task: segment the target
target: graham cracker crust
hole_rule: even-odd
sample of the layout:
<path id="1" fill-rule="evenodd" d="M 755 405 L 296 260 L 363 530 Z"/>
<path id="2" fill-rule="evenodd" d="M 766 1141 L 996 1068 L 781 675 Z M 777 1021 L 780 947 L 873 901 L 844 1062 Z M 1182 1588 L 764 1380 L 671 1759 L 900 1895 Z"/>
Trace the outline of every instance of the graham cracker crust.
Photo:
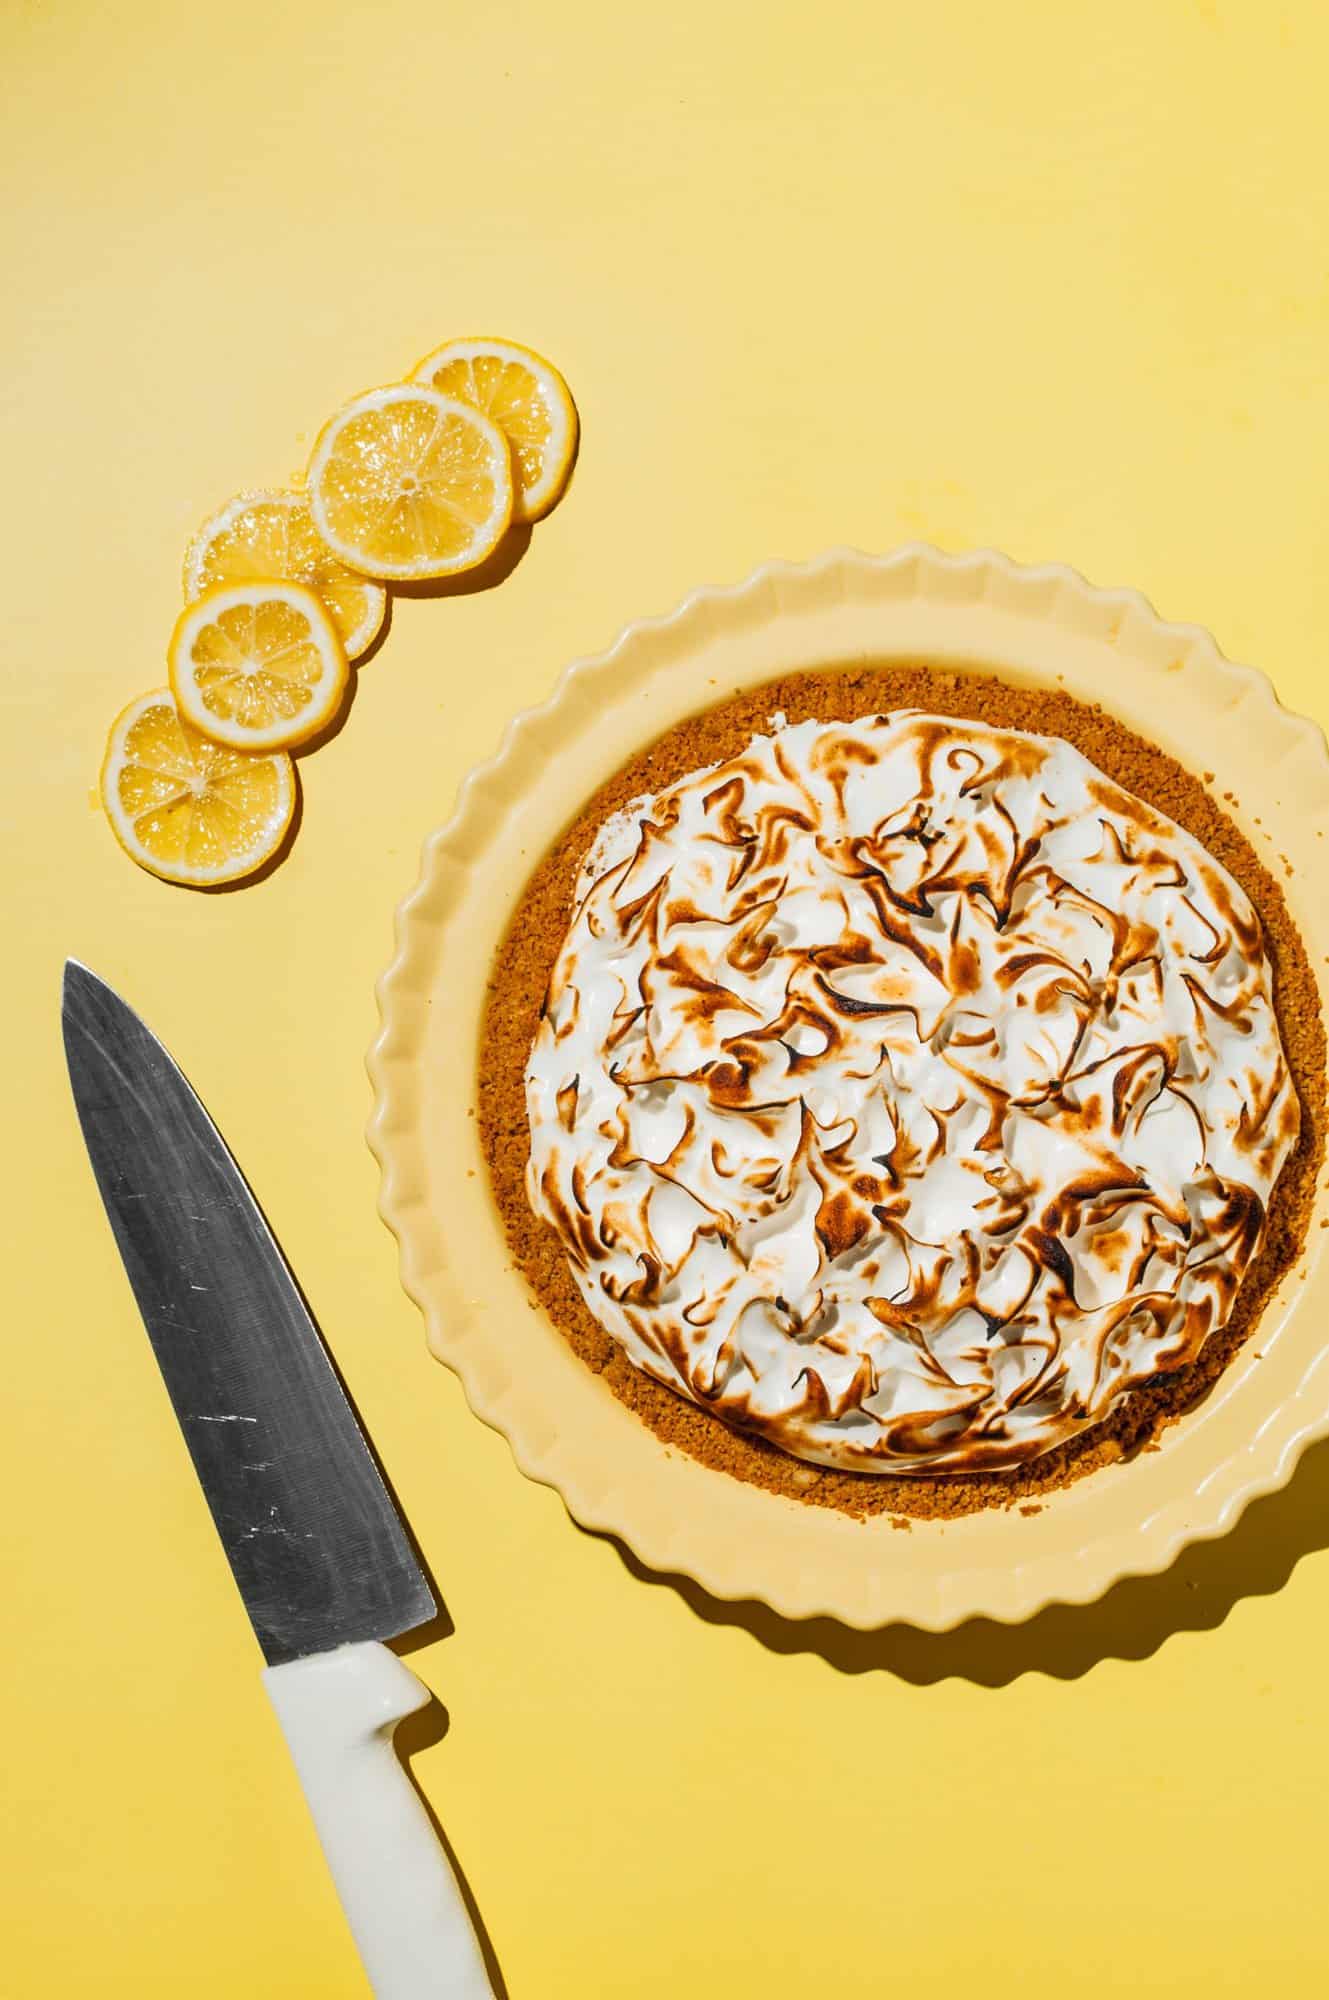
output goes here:
<path id="1" fill-rule="evenodd" d="M 959 1517 L 995 1505 L 1031 1512 L 1048 1492 L 1155 1445 L 1164 1430 L 1202 1399 L 1256 1328 L 1263 1308 L 1302 1250 L 1325 1141 L 1325 1040 L 1316 981 L 1277 880 L 1202 781 L 1164 752 L 1100 709 L 1057 689 L 1017 687 L 990 673 L 964 673 L 913 663 L 802 672 L 743 690 L 668 729 L 590 797 L 524 885 L 490 974 L 479 1056 L 477 1109 L 492 1190 L 517 1267 L 576 1354 L 659 1439 L 713 1469 L 766 1490 L 859 1518 L 888 1514 L 903 1528 L 914 1518 Z M 523 1182 L 530 1148 L 522 1078 L 550 973 L 566 932 L 577 870 L 596 831 L 609 813 L 702 767 L 738 754 L 782 710 L 790 722 L 843 720 L 910 707 L 1066 739 L 1109 776 L 1191 832 L 1241 884 L 1261 918 L 1274 974 L 1275 1006 L 1302 1116 L 1301 1134 L 1271 1197 L 1264 1246 L 1243 1280 L 1228 1325 L 1210 1337 L 1193 1365 L 1130 1392 L 1105 1421 L 1030 1463 L 1001 1472 L 921 1477 L 851 1473 L 804 1464 L 757 1437 L 744 1435 L 634 1368 L 582 1302 L 555 1234 L 528 1206 Z"/>

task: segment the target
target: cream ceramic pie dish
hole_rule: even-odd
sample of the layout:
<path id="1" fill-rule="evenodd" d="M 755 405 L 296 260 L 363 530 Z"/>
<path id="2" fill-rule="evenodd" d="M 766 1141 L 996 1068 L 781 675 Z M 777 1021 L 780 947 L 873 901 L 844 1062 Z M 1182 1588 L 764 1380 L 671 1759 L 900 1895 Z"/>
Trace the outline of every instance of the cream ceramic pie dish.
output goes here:
<path id="1" fill-rule="evenodd" d="M 651 1568 L 689 1575 L 718 1597 L 759 1599 L 787 1617 L 831 1615 L 864 1629 L 899 1621 L 942 1630 L 975 1615 L 1016 1622 L 1051 1602 L 1088 1602 L 1121 1576 L 1161 1570 L 1185 1543 L 1223 1533 L 1250 1499 L 1285 1482 L 1306 1442 L 1329 1431 L 1329 1370 L 1321 1328 L 1329 1298 L 1316 1208 L 1301 1257 L 1208 1397 L 1163 1435 L 1160 1447 L 1046 1495 L 1035 1514 L 991 1510 L 952 1520 L 915 1519 L 905 1535 L 880 1516 L 864 1522 L 745 1485 L 665 1447 L 576 1356 L 515 1273 L 492 1198 L 474 1114 L 474 1061 L 490 963 L 529 870 L 595 788 L 657 733 L 722 694 L 799 669 L 918 658 L 1101 700 L 1122 720 L 1241 800 L 1231 814 L 1261 856 L 1292 864 L 1284 889 L 1323 990 L 1329 923 L 1314 896 L 1329 826 L 1329 755 L 1318 727 L 1280 708 L 1264 676 L 1226 661 L 1201 629 L 1163 624 L 1136 593 L 1096 591 L 1066 568 L 1021 569 L 991 552 L 956 558 L 915 547 L 878 559 L 841 551 L 804 566 L 769 565 L 735 590 L 698 593 L 670 618 L 632 626 L 608 654 L 570 666 L 548 703 L 515 719 L 496 758 L 467 779 L 454 818 L 426 844 L 422 879 L 398 915 L 398 955 L 379 986 L 383 1029 L 369 1060 L 377 1098 L 369 1138 L 383 1169 L 381 1212 L 400 1240 L 403 1281 L 424 1312 L 431 1349 L 460 1375 L 473 1409 L 505 1434 L 523 1471 L 555 1487 L 583 1526 L 617 1534 Z"/>

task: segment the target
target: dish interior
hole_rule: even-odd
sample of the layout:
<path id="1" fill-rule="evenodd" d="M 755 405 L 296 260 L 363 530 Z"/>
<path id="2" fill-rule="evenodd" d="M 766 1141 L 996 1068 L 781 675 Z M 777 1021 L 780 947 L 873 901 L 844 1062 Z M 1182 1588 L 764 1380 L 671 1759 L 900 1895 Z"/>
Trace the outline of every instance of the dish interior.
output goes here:
<path id="1" fill-rule="evenodd" d="M 1156 1445 L 1169 1427 L 1202 1401 L 1259 1325 L 1262 1312 L 1303 1246 L 1322 1149 L 1324 1047 L 1315 977 L 1276 875 L 1214 794 L 1214 774 L 1191 772 L 1167 751 L 1064 689 L 1020 685 L 1021 677 L 943 662 L 886 662 L 802 671 L 742 690 L 665 730 L 597 788 L 528 877 L 494 961 L 480 1040 L 477 1111 L 492 1191 L 516 1263 L 571 1350 L 658 1439 L 729 1478 L 851 1516 L 954 1517 L 994 1506 L 1037 1506 L 1057 1490 Z M 1210 1335 L 1192 1363 L 1127 1394 L 1105 1420 L 1019 1466 L 927 1477 L 854 1473 L 807 1463 L 750 1433 L 737 1431 L 632 1366 L 580 1297 L 558 1240 L 531 1213 L 524 1183 L 529 1152 L 523 1074 L 584 856 L 605 819 L 642 795 L 658 791 L 700 768 L 738 754 L 779 715 L 790 723 L 847 721 L 906 708 L 1064 739 L 1124 788 L 1183 827 L 1239 882 L 1260 915 L 1273 967 L 1278 1018 L 1301 1109 L 1301 1132 L 1271 1199 L 1263 1247 L 1246 1274 L 1225 1327 Z"/>

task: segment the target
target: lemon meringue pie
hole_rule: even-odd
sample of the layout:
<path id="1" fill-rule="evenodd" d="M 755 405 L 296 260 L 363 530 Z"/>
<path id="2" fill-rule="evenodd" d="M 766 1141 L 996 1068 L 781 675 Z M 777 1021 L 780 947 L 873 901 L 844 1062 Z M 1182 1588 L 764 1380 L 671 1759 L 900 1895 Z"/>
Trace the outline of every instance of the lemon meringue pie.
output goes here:
<path id="1" fill-rule="evenodd" d="M 556 1231 L 587 1309 L 638 1368 L 715 1414 L 805 1460 L 850 1471 L 926 1476 L 1015 1466 L 1084 1431 L 1138 1384 L 1186 1366 L 1225 1319 L 1261 1241 L 1269 1197 L 1300 1126 L 1260 923 L 1245 893 L 1195 837 L 1113 781 L 1063 739 L 946 716 L 899 710 L 840 723 L 773 721 L 740 755 L 684 777 L 607 819 L 588 850 L 526 1070 L 530 1207 Z"/>

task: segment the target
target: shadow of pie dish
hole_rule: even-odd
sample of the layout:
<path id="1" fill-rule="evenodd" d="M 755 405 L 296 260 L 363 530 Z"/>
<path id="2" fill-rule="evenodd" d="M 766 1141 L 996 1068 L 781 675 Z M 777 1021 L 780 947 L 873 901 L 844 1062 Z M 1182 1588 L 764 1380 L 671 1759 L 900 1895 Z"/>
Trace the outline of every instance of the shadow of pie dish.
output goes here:
<path id="1" fill-rule="evenodd" d="M 1320 1340 L 1325 924 L 1315 905 L 1329 810 L 1324 737 L 1196 628 L 1163 625 L 1133 593 L 1095 591 L 1070 572 L 915 550 L 765 568 L 737 591 L 705 593 L 566 673 L 548 704 L 518 719 L 427 851 L 380 994 L 384 1029 L 372 1056 L 383 1205 L 436 1354 L 459 1372 L 472 1405 L 585 1525 L 618 1534 L 645 1563 L 787 1614 L 943 1628 L 977 1614 L 1011 1620 L 1165 1565 L 1185 1541 L 1221 1533 L 1248 1499 L 1285 1481 L 1304 1442 L 1329 1429 L 1329 1383 Z"/>

